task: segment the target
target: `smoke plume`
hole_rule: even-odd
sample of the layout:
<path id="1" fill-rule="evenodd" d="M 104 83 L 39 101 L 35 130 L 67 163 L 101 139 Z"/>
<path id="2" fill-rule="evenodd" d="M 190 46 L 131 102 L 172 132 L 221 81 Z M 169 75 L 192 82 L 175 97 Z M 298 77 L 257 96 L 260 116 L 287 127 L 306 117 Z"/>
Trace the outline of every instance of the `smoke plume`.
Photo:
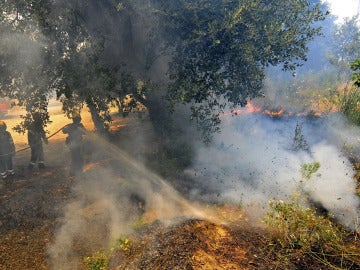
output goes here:
<path id="1" fill-rule="evenodd" d="M 59 227 L 55 234 L 54 242 L 49 249 L 51 269 L 64 270 L 72 270 L 81 268 L 84 252 L 95 252 L 101 250 L 108 250 L 120 236 L 128 234 L 132 232 L 141 215 L 145 212 L 151 213 L 157 220 L 166 224 L 171 224 L 176 216 L 178 221 L 182 218 L 195 217 L 205 218 L 203 213 L 192 205 L 164 180 L 144 167 L 141 163 L 132 158 L 121 149 L 93 134 L 87 134 L 87 148 L 93 147 L 91 160 L 95 160 L 86 167 L 85 172 L 74 179 L 74 187 L 72 193 L 73 198 L 63 209 L 64 214 L 60 221 Z"/>
<path id="2" fill-rule="evenodd" d="M 358 129 L 355 136 L 353 129 L 351 136 L 342 123 L 341 135 L 338 131 L 342 122 L 336 114 L 327 118 L 285 117 L 280 119 L 258 114 L 250 114 L 224 118 L 222 132 L 215 139 L 213 144 L 208 147 L 200 146 L 194 167 L 187 170 L 186 174 L 194 180 L 194 186 L 200 187 L 192 190 L 192 197 L 212 202 L 220 202 L 241 204 L 253 218 L 261 218 L 266 212 L 269 200 L 274 199 L 290 200 L 297 194 L 302 194 L 307 200 L 321 206 L 334 215 L 336 219 L 353 228 L 359 216 L 359 198 L 355 195 L 356 184 L 353 178 L 354 174 L 351 164 L 342 150 L 343 144 L 355 145 L 360 134 Z M 302 127 L 301 131 L 309 147 L 308 150 L 294 150 L 293 145 L 296 127 L 300 122 Z M 302 165 L 315 162 L 320 162 L 320 168 L 307 179 L 301 173 Z"/>

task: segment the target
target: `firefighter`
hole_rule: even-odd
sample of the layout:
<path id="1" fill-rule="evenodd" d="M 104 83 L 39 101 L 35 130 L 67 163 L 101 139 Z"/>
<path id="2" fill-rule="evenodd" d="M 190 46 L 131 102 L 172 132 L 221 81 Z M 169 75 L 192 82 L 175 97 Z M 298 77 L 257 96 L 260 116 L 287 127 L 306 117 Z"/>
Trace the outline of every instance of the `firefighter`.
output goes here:
<path id="1" fill-rule="evenodd" d="M 81 118 L 80 114 L 74 114 L 72 120 L 74 122 L 68 125 L 63 128 L 63 133 L 69 135 L 66 139 L 66 143 L 70 151 L 71 157 L 70 172 L 70 176 L 75 176 L 77 173 L 82 172 L 84 163 L 83 148 L 83 137 L 86 131 L 84 126 L 81 122 Z"/>
<path id="2" fill-rule="evenodd" d="M 31 149 L 31 156 L 28 168 L 31 172 L 36 164 L 37 161 L 39 169 L 45 169 L 44 157 L 43 142 L 48 145 L 48 140 L 46 136 L 46 133 L 43 128 L 42 121 L 40 113 L 37 112 L 32 115 L 33 119 L 33 122 L 29 125 L 28 130 L 28 143 Z"/>
<path id="3" fill-rule="evenodd" d="M 15 147 L 12 136 L 11 136 L 10 132 L 6 131 L 7 127 L 5 122 L 0 120 L 0 174 L 2 179 L 6 179 L 8 175 L 9 176 L 13 176 L 15 174 L 13 168 L 13 156 L 15 153 Z"/>

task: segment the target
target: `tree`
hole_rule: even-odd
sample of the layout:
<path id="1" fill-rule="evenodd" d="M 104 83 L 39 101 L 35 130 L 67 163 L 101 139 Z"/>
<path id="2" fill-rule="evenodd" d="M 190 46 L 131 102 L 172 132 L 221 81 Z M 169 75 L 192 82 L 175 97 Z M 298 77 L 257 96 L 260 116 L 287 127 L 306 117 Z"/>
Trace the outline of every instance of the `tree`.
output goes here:
<path id="1" fill-rule="evenodd" d="M 333 52 L 329 57 L 329 62 L 339 69 L 339 76 L 347 80 L 349 79 L 351 75 L 350 64 L 357 59 L 360 58 L 360 53 L 359 49 L 360 45 L 360 29 L 358 25 L 358 16 L 353 16 L 355 17 L 345 19 L 345 22 L 339 26 L 336 30 L 334 34 L 334 42 L 333 40 L 334 47 L 332 51 Z"/>
<path id="2" fill-rule="evenodd" d="M 294 70 L 306 60 L 307 43 L 320 33 L 320 28 L 313 25 L 317 21 L 324 19 L 324 14 L 318 5 L 312 6 L 306 1 L 252 1 L 248 0 L 240 1 L 166 1 L 163 5 L 162 15 L 167 23 L 163 24 L 163 31 L 169 34 L 166 41 L 173 45 L 173 57 L 169 67 L 170 83 L 167 98 L 174 105 L 179 103 L 191 104 L 191 116 L 198 121 L 205 131 L 218 131 L 219 113 L 223 112 L 228 105 L 232 108 L 239 105 L 244 105 L 248 99 L 261 95 L 265 68 L 270 65 L 282 65 L 284 70 Z"/>
<path id="3" fill-rule="evenodd" d="M 218 131 L 219 114 L 227 108 L 244 105 L 247 99 L 260 95 L 264 77 L 264 69 L 270 65 L 282 65 L 284 70 L 293 70 L 306 60 L 307 43 L 320 33 L 320 29 L 312 24 L 324 18 L 324 14 L 317 5 L 311 7 L 308 1 L 283 0 L 277 1 L 251 0 L 153 0 L 145 3 L 139 0 L 117 2 L 110 0 L 98 1 L 94 0 L 84 1 L 76 0 L 62 1 L 58 0 L 24 1 L 2 1 L 2 23 L 9 33 L 21 33 L 38 45 L 44 61 L 36 70 L 37 83 L 31 83 L 42 98 L 52 91 L 57 92 L 57 97 L 63 101 L 65 113 L 71 115 L 72 111 L 86 104 L 90 109 L 95 123 L 98 128 L 110 121 L 109 105 L 113 100 L 124 107 L 125 112 L 135 108 L 138 101 L 146 106 L 154 122 L 158 116 L 155 112 L 165 89 L 167 100 L 174 110 L 177 104 L 190 104 L 191 115 L 206 132 Z M 0 75 L 5 78 L 1 87 L 4 95 L 8 94 L 14 80 L 18 82 L 16 98 L 27 97 L 18 89 L 24 89 L 25 80 L 7 64 L 13 60 L 5 51 L 3 66 L 7 69 Z M 131 102 L 121 102 L 130 98 Z M 162 114 L 167 114 L 167 110 L 162 110 Z"/>
<path id="4" fill-rule="evenodd" d="M 121 83 L 129 88 L 128 75 L 118 71 L 125 62 L 119 56 L 111 58 L 109 50 L 109 46 L 120 46 L 122 37 L 109 34 L 107 28 L 118 21 L 121 27 L 121 20 L 129 15 L 120 14 L 119 10 L 115 8 L 113 1 L 104 1 L 100 3 L 96 1 L 44 1 L 12 1 L 2 2 L 1 35 L 4 37 L 2 55 L 1 85 L 2 95 L 10 97 L 19 102 L 15 105 L 25 106 L 28 112 L 37 110 L 47 114 L 47 97 L 55 91 L 57 96 L 63 103 L 63 109 L 69 117 L 75 112 L 79 110 L 86 104 L 89 108 L 98 131 L 103 131 L 110 119 L 108 103 L 114 99 L 124 99 L 132 90 L 125 92 L 117 88 Z M 16 129 L 19 131 L 25 131 L 30 113 L 24 116 L 24 122 Z M 94 10 L 108 14 L 101 20 L 92 18 Z M 129 110 L 134 103 L 127 102 L 123 110 Z M 31 55 L 41 55 L 41 57 L 29 59 Z M 33 44 L 34 50 L 29 50 L 29 44 Z M 41 109 L 36 109 L 38 105 L 41 100 Z M 111 25 L 107 20 L 112 17 Z M 113 39 L 110 44 L 109 39 Z"/>
<path id="5" fill-rule="evenodd" d="M 12 99 L 15 105 L 24 106 L 28 113 L 23 117 L 24 121 L 22 125 L 18 125 L 15 129 L 20 132 L 24 132 L 32 121 L 31 115 L 35 112 L 41 112 L 44 127 L 50 122 L 49 115 L 47 110 L 49 89 L 48 71 L 45 60 L 49 59 L 48 51 L 46 46 L 47 42 L 42 35 L 37 29 L 36 22 L 31 19 L 32 7 L 33 1 L 1 1 L 0 6 L 1 11 L 0 20 L 0 32 L 1 36 L 0 43 L 0 94 L 2 97 L 6 96 Z"/>

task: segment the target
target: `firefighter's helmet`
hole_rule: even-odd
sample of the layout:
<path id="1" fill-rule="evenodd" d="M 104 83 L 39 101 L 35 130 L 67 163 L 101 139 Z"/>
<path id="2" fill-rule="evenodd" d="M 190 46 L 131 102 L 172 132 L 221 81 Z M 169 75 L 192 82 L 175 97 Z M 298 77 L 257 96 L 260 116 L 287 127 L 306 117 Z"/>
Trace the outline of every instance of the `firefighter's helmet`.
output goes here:
<path id="1" fill-rule="evenodd" d="M 5 122 L 1 120 L 0 121 L 0 130 L 6 130 L 7 127 Z"/>
<path id="2" fill-rule="evenodd" d="M 81 117 L 80 113 L 74 113 L 72 117 L 73 121 L 73 122 L 77 123 L 81 122 Z"/>

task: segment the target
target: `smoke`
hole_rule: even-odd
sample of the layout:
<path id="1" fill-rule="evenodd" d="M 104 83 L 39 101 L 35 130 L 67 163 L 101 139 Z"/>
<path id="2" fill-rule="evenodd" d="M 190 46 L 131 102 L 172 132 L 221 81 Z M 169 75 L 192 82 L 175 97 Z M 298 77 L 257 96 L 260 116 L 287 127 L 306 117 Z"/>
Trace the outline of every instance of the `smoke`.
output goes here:
<path id="1" fill-rule="evenodd" d="M 310 147 L 310 152 L 291 150 L 296 122 L 292 119 L 277 121 L 258 115 L 242 115 L 238 117 L 224 119 L 222 132 L 208 148 L 200 144 L 194 165 L 185 172 L 193 180 L 189 195 L 190 199 L 241 204 L 255 219 L 265 214 L 269 199 L 291 199 L 292 195 L 300 190 L 307 194 L 312 200 L 320 203 L 342 222 L 350 226 L 358 216 L 359 199 L 354 195 L 355 185 L 353 178 L 354 173 L 348 160 L 340 150 L 345 139 L 354 142 L 354 138 L 358 138 L 358 130 L 353 130 L 353 136 L 344 128 L 337 132 L 338 125 L 329 121 L 306 122 L 303 118 L 303 133 Z M 193 206 L 161 178 L 130 157 L 122 150 L 100 138 L 89 136 L 90 144 L 94 146 L 92 159 L 94 163 L 86 169 L 85 173 L 75 178 L 71 201 L 63 207 L 63 215 L 60 219 L 53 243 L 49 249 L 51 269 L 76 269 L 80 267 L 83 250 L 96 251 L 108 248 L 119 235 L 131 233 L 136 222 L 144 211 L 153 213 L 155 217 L 166 223 L 179 216 L 204 217 L 203 213 Z M 110 10 L 107 6 L 108 2 L 92 1 L 83 6 L 79 6 L 81 21 L 90 36 L 99 37 L 104 41 L 101 58 L 104 63 L 115 66 L 124 63 L 124 70 L 128 71 L 136 77 L 149 78 L 157 82 L 166 81 L 167 59 L 159 57 L 163 44 L 157 35 L 149 41 L 148 35 L 154 34 L 148 26 L 159 22 L 151 16 L 145 16 L 142 9 L 147 7 L 140 1 L 133 1 L 131 12 L 119 9 L 114 16 L 99 16 L 99 11 Z M 8 52 L 14 65 L 8 73 L 27 72 L 26 76 L 32 79 L 39 77 L 31 67 L 41 67 L 43 44 L 30 42 L 27 36 L 3 36 L 0 43 L 3 52 Z M 63 2 L 55 2 L 51 15 L 55 28 L 64 29 L 63 34 L 73 27 L 67 25 L 66 9 L 77 1 Z M 303 178 L 300 171 L 302 164 L 318 162 L 322 165 L 309 181 Z M 282 93 L 275 93 L 273 99 L 276 100 Z M 80 44 L 86 40 L 77 40 Z"/>
<path id="2" fill-rule="evenodd" d="M 200 146 L 194 166 L 185 172 L 193 181 L 194 185 L 201 188 L 192 188 L 191 197 L 211 202 L 216 202 L 241 204 L 248 213 L 251 218 L 257 219 L 263 217 L 267 210 L 269 200 L 274 199 L 290 200 L 297 194 L 304 196 L 307 201 L 315 203 L 325 208 L 344 224 L 353 228 L 359 215 L 359 198 L 355 195 L 356 184 L 353 178 L 354 172 L 348 159 L 341 150 L 341 146 L 345 143 L 345 136 L 340 136 L 336 131 L 342 122 L 335 114 L 328 118 L 310 119 L 303 117 L 292 117 L 280 119 L 276 119 L 260 114 L 250 114 L 224 118 L 221 134 L 215 137 L 214 143 L 209 147 Z M 301 131 L 309 147 L 309 151 L 295 151 L 293 147 L 296 125 L 300 123 L 302 127 Z M 320 168 L 307 179 L 301 173 L 302 165 L 315 162 L 320 162 Z M 355 145 L 360 134 L 358 129 L 355 135 L 353 130 L 352 136 L 348 132 L 347 143 Z M 342 123 L 342 134 L 347 133 L 344 125 Z"/>
<path id="3" fill-rule="evenodd" d="M 73 198 L 63 209 L 64 213 L 52 244 L 49 249 L 51 269 L 64 270 L 77 269 L 81 267 L 84 250 L 90 256 L 92 252 L 109 249 L 121 235 L 126 235 L 132 232 L 137 222 L 141 222 L 140 217 L 144 212 L 150 213 L 155 219 L 166 224 L 171 224 L 174 218 L 205 217 L 202 212 L 192 205 L 160 177 L 148 170 L 142 165 L 119 148 L 92 134 L 87 135 L 87 147 L 92 147 L 92 159 L 97 161 L 89 164 L 83 173 L 74 179 Z"/>
<path id="4" fill-rule="evenodd" d="M 30 36 L 20 33 L 12 34 L 6 33 L 2 33 L 2 37 L 0 41 L 0 46 L 1 50 L 0 55 L 2 59 L 1 71 L 5 77 L 12 78 L 16 75 L 17 76 L 21 76 L 21 79 L 29 83 L 36 81 L 35 79 L 39 74 L 39 69 L 44 63 L 42 52 L 43 52 L 43 39 L 40 34 L 37 41 L 33 40 Z"/>

